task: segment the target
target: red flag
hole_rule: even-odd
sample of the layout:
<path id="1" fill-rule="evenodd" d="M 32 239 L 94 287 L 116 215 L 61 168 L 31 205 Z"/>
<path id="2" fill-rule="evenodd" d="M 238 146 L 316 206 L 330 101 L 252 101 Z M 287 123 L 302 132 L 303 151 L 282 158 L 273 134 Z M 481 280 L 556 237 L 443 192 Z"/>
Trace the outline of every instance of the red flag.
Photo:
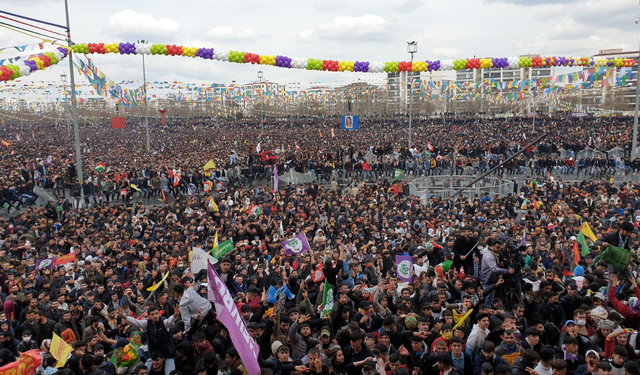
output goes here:
<path id="1" fill-rule="evenodd" d="M 181 179 L 179 175 L 175 174 L 174 173 L 174 178 L 173 187 L 177 187 L 179 184 Z"/>
<path id="2" fill-rule="evenodd" d="M 533 203 L 534 209 L 536 212 L 538 208 L 538 204 L 536 200 L 534 198 Z"/>
<path id="3" fill-rule="evenodd" d="M 161 190 L 162 196 L 162 200 L 165 204 L 167 202 L 164 190 L 162 189 Z"/>
<path id="4" fill-rule="evenodd" d="M 35 136 L 33 128 L 32 131 L 32 136 L 35 140 Z"/>
<path id="5" fill-rule="evenodd" d="M 577 266 L 579 264 L 580 258 L 580 252 L 579 245 L 577 241 L 574 241 L 573 252 L 574 262 Z"/>
<path id="6" fill-rule="evenodd" d="M 114 174 L 114 177 L 117 183 L 121 182 L 120 181 L 119 175 L 116 171 Z"/>

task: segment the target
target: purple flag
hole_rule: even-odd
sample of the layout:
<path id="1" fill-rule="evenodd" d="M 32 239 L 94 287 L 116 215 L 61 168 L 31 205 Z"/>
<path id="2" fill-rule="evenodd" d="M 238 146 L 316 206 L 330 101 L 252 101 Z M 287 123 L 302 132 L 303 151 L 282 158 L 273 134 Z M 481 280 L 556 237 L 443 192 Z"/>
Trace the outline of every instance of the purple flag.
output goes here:
<path id="1" fill-rule="evenodd" d="M 208 300 L 214 303 L 218 320 L 227 328 L 233 343 L 249 375 L 257 375 L 261 372 L 257 357 L 259 353 L 259 347 L 248 332 L 246 325 L 226 285 L 213 268 L 212 264 L 208 263 Z"/>
<path id="2" fill-rule="evenodd" d="M 43 259 L 37 259 L 36 261 L 36 265 L 35 272 L 38 272 L 40 269 L 45 268 L 53 268 L 54 266 L 53 262 L 55 258 L 47 258 Z"/>
<path id="3" fill-rule="evenodd" d="M 274 172 L 273 170 L 274 178 L 274 184 L 273 191 L 274 193 L 278 191 L 279 178 L 278 174 L 277 167 L 278 166 L 274 165 Z"/>
<path id="4" fill-rule="evenodd" d="M 413 280 L 412 272 L 413 258 L 407 255 L 396 255 L 395 259 L 396 261 L 397 275 L 399 279 L 403 282 L 412 282 Z"/>
<path id="5" fill-rule="evenodd" d="M 285 248 L 285 255 L 295 255 L 303 253 L 310 251 L 310 246 L 306 237 L 305 233 L 302 233 L 288 240 L 283 241 L 281 244 L 282 247 Z"/>

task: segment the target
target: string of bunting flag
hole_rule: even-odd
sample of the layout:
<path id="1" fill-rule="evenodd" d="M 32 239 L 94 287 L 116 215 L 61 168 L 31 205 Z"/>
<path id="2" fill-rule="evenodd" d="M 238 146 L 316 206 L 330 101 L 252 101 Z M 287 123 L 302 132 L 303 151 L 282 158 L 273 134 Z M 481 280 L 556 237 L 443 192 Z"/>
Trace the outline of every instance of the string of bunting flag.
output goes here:
<path id="1" fill-rule="evenodd" d="M 107 44 L 103 43 L 80 43 L 72 46 L 73 52 L 83 54 L 132 54 L 178 56 L 207 59 L 233 63 L 267 65 L 292 69 L 302 69 L 320 71 L 343 72 L 384 73 L 458 70 L 471 69 L 545 67 L 571 67 L 575 66 L 588 67 L 629 67 L 637 64 L 633 58 L 604 58 L 555 56 L 543 57 L 513 57 L 491 58 L 476 58 L 449 60 L 401 61 L 375 62 L 363 61 L 343 61 L 307 58 L 294 58 L 281 55 L 262 55 L 246 52 L 174 45 L 120 42 Z"/>

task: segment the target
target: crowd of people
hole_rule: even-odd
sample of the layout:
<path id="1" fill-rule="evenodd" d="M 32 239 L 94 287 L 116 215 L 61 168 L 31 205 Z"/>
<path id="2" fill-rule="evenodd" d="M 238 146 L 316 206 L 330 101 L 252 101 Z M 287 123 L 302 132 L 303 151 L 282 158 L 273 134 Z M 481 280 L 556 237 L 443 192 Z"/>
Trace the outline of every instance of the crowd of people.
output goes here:
<path id="1" fill-rule="evenodd" d="M 234 247 L 214 264 L 259 351 L 258 362 L 263 374 L 284 375 L 508 375 L 639 375 L 640 279 L 638 272 L 640 208 L 640 181 L 615 183 L 612 174 L 638 172 L 634 160 L 615 166 L 593 164 L 586 167 L 550 163 L 559 149 L 576 153 L 587 148 L 602 151 L 630 148 L 631 120 L 622 118 L 550 120 L 533 131 L 526 118 L 492 121 L 458 120 L 454 122 L 420 121 L 414 125 L 413 146 L 408 148 L 404 117 L 379 120 L 361 119 L 359 131 L 344 131 L 320 120 L 269 121 L 263 128 L 254 121 L 205 121 L 152 128 L 151 153 L 147 153 L 143 128 L 109 129 L 103 124 L 82 124 L 81 131 L 84 182 L 79 183 L 72 137 L 48 124 L 11 128 L 0 151 L 0 198 L 5 210 L 0 218 L 0 367 L 12 363 L 25 351 L 40 350 L 43 359 L 37 374 L 82 375 L 250 375 L 232 338 L 208 298 L 207 271 L 190 268 L 193 249 L 215 250 L 215 244 L 231 240 Z M 512 191 L 500 195 L 410 196 L 406 180 L 396 178 L 396 170 L 415 176 L 431 174 L 434 159 L 438 173 L 481 173 L 496 166 L 496 173 L 525 174 Z M 280 171 L 315 172 L 319 181 L 273 187 L 269 182 L 274 166 Z M 304 232 L 311 250 L 288 256 L 280 242 Z M 68 358 L 55 358 L 50 351 L 54 334 L 74 348 Z M 413 259 L 409 282 L 400 279 L 395 258 L 399 254 Z M 37 268 L 41 261 L 74 253 L 74 262 Z M 581 182 L 571 183 L 548 176 L 583 172 Z M 517 164 L 501 167 L 506 156 L 524 150 Z M 580 239 L 585 225 L 593 231 L 594 238 Z M 541 143 L 528 146 L 542 131 L 549 134 Z M 607 257 L 609 249 L 619 249 L 614 258 Z M 331 288 L 333 300 L 326 300 L 327 288 Z M 133 203 L 132 194 L 144 198 Z M 211 160 L 216 167 L 202 168 Z"/>

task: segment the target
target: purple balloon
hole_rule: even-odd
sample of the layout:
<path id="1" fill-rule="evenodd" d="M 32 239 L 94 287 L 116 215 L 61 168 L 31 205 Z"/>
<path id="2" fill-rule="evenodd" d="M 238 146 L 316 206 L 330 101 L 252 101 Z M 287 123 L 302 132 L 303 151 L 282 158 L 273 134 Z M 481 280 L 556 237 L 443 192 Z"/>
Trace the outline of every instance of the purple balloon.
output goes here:
<path id="1" fill-rule="evenodd" d="M 66 48 L 59 47 L 57 48 L 62 54 L 63 52 L 64 57 L 67 57 L 68 51 Z"/>

